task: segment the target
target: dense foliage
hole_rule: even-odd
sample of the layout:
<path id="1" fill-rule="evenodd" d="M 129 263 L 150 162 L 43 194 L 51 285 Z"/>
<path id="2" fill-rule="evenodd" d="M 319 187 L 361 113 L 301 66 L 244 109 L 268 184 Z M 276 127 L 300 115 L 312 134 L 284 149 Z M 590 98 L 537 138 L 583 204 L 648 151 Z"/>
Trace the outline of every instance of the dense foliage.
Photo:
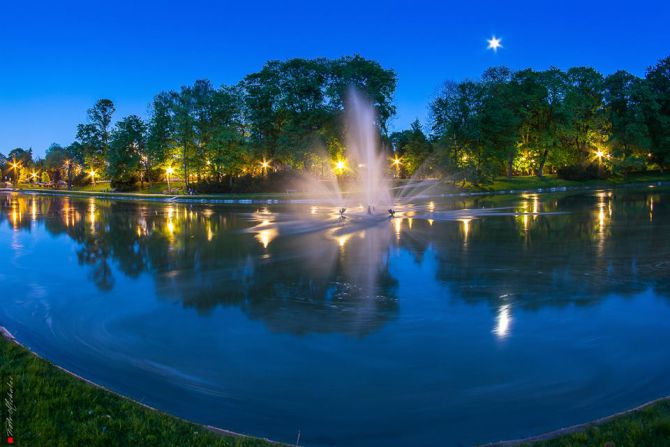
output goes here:
<path id="1" fill-rule="evenodd" d="M 275 188 L 298 171 L 324 176 L 339 174 L 333 165 L 347 157 L 343 136 L 346 132 L 342 116 L 351 87 L 365 94 L 377 111 L 377 123 L 389 160 L 389 173 L 399 177 L 437 177 L 481 185 L 498 176 L 557 174 L 571 180 L 593 179 L 653 169 L 664 170 L 670 163 L 670 56 L 649 69 L 643 79 L 621 70 L 605 77 L 592 68 L 577 67 L 564 71 L 557 69 L 512 71 L 504 67 L 489 68 L 478 81 L 448 82 L 430 105 L 431 120 L 429 133 L 416 120 L 408 129 L 388 134 L 388 123 L 395 113 L 393 98 L 397 79 L 394 72 L 359 56 L 336 59 L 269 61 L 260 71 L 248 75 L 236 85 L 216 87 L 204 79 L 178 90 L 158 93 L 152 102 L 146 122 L 134 114 L 114 122 L 115 105 L 109 99 L 101 99 L 87 112 L 88 120 L 77 127 L 76 141 L 68 147 L 51 145 L 44 159 L 33 160 L 32 151 L 19 148 L 0 158 L 4 180 L 12 182 L 47 182 L 54 186 L 70 187 L 107 178 L 115 190 L 135 190 L 147 182 L 174 180 L 189 190 L 240 192 Z"/>
<path id="2" fill-rule="evenodd" d="M 515 73 L 503 67 L 486 70 L 481 80 L 446 84 L 442 92 L 431 104 L 433 140 L 439 164 L 448 172 L 457 173 L 475 183 L 489 180 L 495 175 L 534 174 L 541 177 L 547 170 L 574 180 L 601 177 L 614 173 L 625 175 L 652 166 L 663 169 L 670 163 L 670 110 L 668 105 L 670 96 L 670 58 L 666 58 L 648 70 L 644 80 L 621 70 L 605 78 L 592 68 L 578 67 L 564 71 L 554 68 L 544 71 L 522 70 Z"/>

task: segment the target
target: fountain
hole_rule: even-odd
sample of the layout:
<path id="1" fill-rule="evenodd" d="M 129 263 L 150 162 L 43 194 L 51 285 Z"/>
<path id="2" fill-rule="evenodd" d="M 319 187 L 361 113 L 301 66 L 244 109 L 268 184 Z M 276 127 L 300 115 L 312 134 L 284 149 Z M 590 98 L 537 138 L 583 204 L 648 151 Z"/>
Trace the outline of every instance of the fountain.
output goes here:
<path id="1" fill-rule="evenodd" d="M 325 179 L 304 174 L 299 190 L 310 192 L 310 198 L 303 202 L 312 204 L 311 213 L 282 213 L 275 215 L 272 221 L 268 221 L 266 215 L 253 217 L 257 224 L 247 231 L 263 236 L 272 228 L 274 237 L 279 234 L 286 235 L 329 230 L 332 237 L 339 238 L 382 223 L 391 219 L 413 219 L 433 221 L 438 220 L 468 222 L 473 219 L 491 215 L 521 215 L 511 208 L 452 209 L 438 210 L 433 201 L 427 201 L 431 197 L 445 196 L 438 191 L 440 183 L 434 179 L 426 180 L 421 178 L 422 169 L 417 170 L 419 174 L 393 189 L 390 176 L 391 158 L 382 150 L 377 123 L 377 116 L 374 107 L 362 94 L 351 88 L 346 99 L 344 129 L 346 148 L 346 160 L 339 160 L 334 167 L 336 175 L 346 174 L 347 181 L 341 183 L 335 174 Z"/>

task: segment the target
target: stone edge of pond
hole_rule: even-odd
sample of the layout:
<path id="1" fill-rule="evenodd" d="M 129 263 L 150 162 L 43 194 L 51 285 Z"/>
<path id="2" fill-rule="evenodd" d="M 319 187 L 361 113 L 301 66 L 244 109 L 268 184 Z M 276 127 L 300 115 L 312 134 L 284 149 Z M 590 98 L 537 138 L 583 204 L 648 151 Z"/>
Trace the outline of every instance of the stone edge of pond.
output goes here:
<path id="1" fill-rule="evenodd" d="M 599 426 L 612 421 L 621 417 L 627 416 L 664 401 L 670 401 L 670 394 L 644 403 L 635 407 L 590 421 L 557 429 L 537 435 L 517 439 L 493 442 L 479 445 L 479 447 L 511 447 L 540 442 L 548 441 L 559 437 L 577 433 L 593 427 Z"/>
<path id="2" fill-rule="evenodd" d="M 288 445 L 267 438 L 263 438 L 247 435 L 218 427 L 210 425 L 202 424 L 192 421 L 167 413 L 142 402 L 133 399 L 83 377 L 67 369 L 47 360 L 36 353 L 15 338 L 13 334 L 4 326 L 0 325 L 0 338 L 5 340 L 18 346 L 40 360 L 46 362 L 55 367 L 62 372 L 86 384 L 107 392 L 120 398 L 155 412 L 165 417 L 202 427 L 211 432 L 221 436 L 228 436 L 238 438 L 253 438 L 261 440 L 274 445 L 281 446 Z"/>
<path id="3" fill-rule="evenodd" d="M 98 199 L 161 202 L 166 203 L 215 204 L 302 204 L 316 203 L 319 199 L 315 198 L 286 199 L 280 198 L 231 198 L 206 196 L 199 198 L 195 196 L 178 195 L 170 196 L 158 194 L 99 192 L 56 190 L 24 189 L 2 189 L 0 192 L 11 192 L 32 195 L 43 195 L 85 197 Z M 604 189 L 608 190 L 630 188 L 651 188 L 670 185 L 670 181 L 645 181 L 615 184 L 546 187 L 545 188 L 517 189 L 490 191 L 469 191 L 426 195 L 417 197 L 423 199 L 443 197 L 448 198 L 503 195 L 546 193 L 555 193 Z"/>

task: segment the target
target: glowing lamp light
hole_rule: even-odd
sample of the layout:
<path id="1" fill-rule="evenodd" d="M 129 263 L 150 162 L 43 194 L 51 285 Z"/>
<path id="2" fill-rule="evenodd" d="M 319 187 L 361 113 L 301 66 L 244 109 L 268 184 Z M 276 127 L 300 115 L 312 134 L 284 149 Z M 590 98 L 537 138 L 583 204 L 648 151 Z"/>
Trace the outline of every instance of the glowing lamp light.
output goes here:
<path id="1" fill-rule="evenodd" d="M 602 158 L 605 154 L 602 150 L 598 150 L 596 153 L 596 155 L 598 158 Z"/>
<path id="2" fill-rule="evenodd" d="M 401 160 L 396 155 L 393 160 L 392 163 L 393 165 L 397 167 L 398 166 L 401 164 Z"/>
<path id="3" fill-rule="evenodd" d="M 335 170 L 336 174 L 341 174 L 346 170 L 347 166 L 345 161 L 343 160 L 338 160 L 335 164 Z"/>
<path id="4" fill-rule="evenodd" d="M 170 167 L 166 168 L 166 172 L 169 176 L 170 175 L 174 173 L 174 168 Z"/>

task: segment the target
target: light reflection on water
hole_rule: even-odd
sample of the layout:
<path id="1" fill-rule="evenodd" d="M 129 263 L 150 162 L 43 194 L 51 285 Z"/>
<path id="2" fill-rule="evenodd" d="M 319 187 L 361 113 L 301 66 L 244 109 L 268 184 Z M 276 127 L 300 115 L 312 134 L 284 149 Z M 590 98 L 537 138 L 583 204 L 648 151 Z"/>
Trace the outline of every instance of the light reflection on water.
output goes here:
<path id="1" fill-rule="evenodd" d="M 644 190 L 482 197 L 416 203 L 398 210 L 397 217 L 366 216 L 366 209 L 351 209 L 342 219 L 335 208 L 318 205 L 226 206 L 143 203 L 42 196 L 0 195 L 0 322 L 48 358 L 115 389 L 186 418 L 290 442 L 299 426 L 307 445 L 409 445 L 473 443 L 527 435 L 598 417 L 670 392 L 670 359 L 657 340 L 670 334 L 668 325 L 670 286 L 670 214 L 667 190 Z"/>

